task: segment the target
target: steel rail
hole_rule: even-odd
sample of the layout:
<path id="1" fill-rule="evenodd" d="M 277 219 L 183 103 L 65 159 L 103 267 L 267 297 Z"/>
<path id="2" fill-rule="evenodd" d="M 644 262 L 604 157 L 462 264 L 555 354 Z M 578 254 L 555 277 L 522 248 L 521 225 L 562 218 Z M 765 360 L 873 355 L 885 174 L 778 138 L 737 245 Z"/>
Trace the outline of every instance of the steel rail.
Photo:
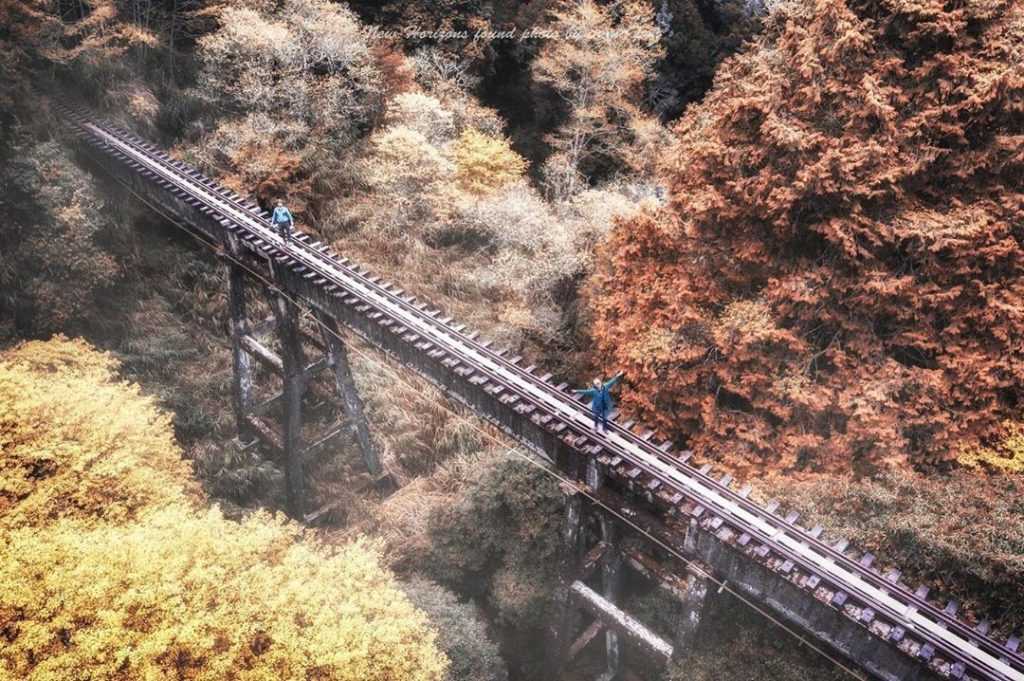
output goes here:
<path id="1" fill-rule="evenodd" d="M 889 581 L 795 525 L 782 520 L 696 468 L 689 466 L 618 424 L 613 424 L 613 432 L 601 440 L 590 431 L 587 409 L 560 389 L 489 347 L 440 320 L 433 314 L 379 283 L 378 279 L 345 264 L 316 246 L 296 239 L 297 248 L 282 249 L 262 214 L 213 183 L 187 176 L 198 173 L 144 143 L 132 140 L 133 136 L 89 121 L 82 123 L 92 134 L 125 150 L 170 182 L 231 221 L 237 222 L 271 249 L 301 264 L 379 309 L 381 303 L 398 322 L 422 336 L 432 337 L 433 344 L 500 385 L 517 381 L 514 391 L 529 401 L 543 403 L 543 410 L 561 419 L 581 437 L 598 442 L 638 468 L 723 517 L 776 552 L 799 563 L 811 574 L 823 574 L 825 580 L 869 606 L 877 606 L 894 620 L 911 624 L 912 630 L 972 667 L 998 675 L 992 678 L 1024 679 L 1022 675 L 999 657 L 1021 664 L 1019 656 L 899 585 Z M 950 634 L 960 634 L 969 645 L 965 647 Z M 325 276 L 324 267 L 332 271 L 334 276 Z"/>

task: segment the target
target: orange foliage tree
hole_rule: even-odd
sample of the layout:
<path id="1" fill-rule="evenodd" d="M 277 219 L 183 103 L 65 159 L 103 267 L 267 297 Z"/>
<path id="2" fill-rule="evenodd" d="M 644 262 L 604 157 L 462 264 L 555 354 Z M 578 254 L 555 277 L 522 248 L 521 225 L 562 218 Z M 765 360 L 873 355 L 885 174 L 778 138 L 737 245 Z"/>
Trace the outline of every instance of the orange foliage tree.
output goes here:
<path id="1" fill-rule="evenodd" d="M 771 463 L 786 470 L 831 470 L 905 461 L 920 465 L 951 459 L 961 447 L 998 438 L 1002 419 L 1019 418 L 1024 389 L 1024 116 L 1024 5 L 1004 0 L 949 4 L 933 0 L 809 0 L 782 4 L 768 18 L 765 32 L 741 54 L 724 63 L 706 100 L 690 109 L 674 130 L 678 139 L 661 160 L 672 198 L 665 208 L 618 226 L 606 244 L 590 290 L 596 344 L 602 363 L 623 367 L 633 380 L 623 402 L 704 453 L 714 452 L 738 465 Z"/>

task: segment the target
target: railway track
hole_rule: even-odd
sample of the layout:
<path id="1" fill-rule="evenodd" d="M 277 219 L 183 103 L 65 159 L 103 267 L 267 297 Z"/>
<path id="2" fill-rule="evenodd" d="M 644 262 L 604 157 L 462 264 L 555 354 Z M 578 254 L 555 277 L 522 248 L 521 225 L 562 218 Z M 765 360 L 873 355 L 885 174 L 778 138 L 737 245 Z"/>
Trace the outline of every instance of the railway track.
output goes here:
<path id="1" fill-rule="evenodd" d="M 301 234 L 286 247 L 269 225 L 269 216 L 256 204 L 225 189 L 195 170 L 128 132 L 75 111 L 62 110 L 80 138 L 94 148 L 210 216 L 259 255 L 285 266 L 412 344 L 417 350 L 443 362 L 454 373 L 472 382 L 579 451 L 599 460 L 608 471 L 633 489 L 639 489 L 656 508 L 672 517 L 693 518 L 721 541 L 763 564 L 812 596 L 856 620 L 877 637 L 909 654 L 943 677 L 984 681 L 1024 681 L 1024 660 L 1016 637 L 1000 642 L 990 636 L 987 624 L 970 625 L 957 617 L 957 604 L 933 602 L 924 587 L 913 590 L 901 581 L 898 569 L 882 572 L 873 555 L 856 551 L 843 539 L 826 541 L 821 527 L 801 527 L 795 514 L 780 516 L 774 503 L 764 507 L 747 498 L 751 488 L 734 489 L 730 476 L 714 477 L 709 467 L 691 466 L 689 454 L 674 452 L 669 443 L 654 441 L 652 431 L 637 432 L 634 423 L 613 421 L 608 435 L 594 434 L 588 408 L 548 374 L 539 375 L 535 366 L 523 366 L 522 358 L 495 347 L 415 297 L 333 253 L 327 247 Z"/>

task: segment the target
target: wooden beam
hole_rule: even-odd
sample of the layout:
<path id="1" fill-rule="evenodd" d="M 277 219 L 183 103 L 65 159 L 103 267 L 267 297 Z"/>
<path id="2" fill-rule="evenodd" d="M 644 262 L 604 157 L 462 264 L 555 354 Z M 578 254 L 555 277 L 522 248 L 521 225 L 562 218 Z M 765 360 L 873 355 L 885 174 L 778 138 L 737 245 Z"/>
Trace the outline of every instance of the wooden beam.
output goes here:
<path id="1" fill-rule="evenodd" d="M 334 377 L 337 390 L 343 400 L 346 414 L 354 426 L 355 434 L 368 471 L 373 479 L 380 479 L 385 473 L 380 455 L 370 433 L 368 421 L 365 414 L 363 402 L 359 393 L 352 374 L 346 346 L 342 340 L 337 322 L 330 315 L 318 314 L 317 316 L 330 363 L 334 370 Z"/>
<path id="2" fill-rule="evenodd" d="M 600 514 L 599 521 L 602 538 L 602 542 L 610 547 L 601 565 L 602 580 L 604 589 L 603 595 L 608 602 L 614 604 L 620 600 L 622 585 L 622 556 L 615 546 L 617 542 L 617 526 L 613 519 L 607 514 Z M 610 680 L 616 678 L 622 667 L 621 643 L 618 632 L 611 627 L 605 631 L 606 645 L 606 659 L 607 671 L 604 677 Z"/>
<path id="3" fill-rule="evenodd" d="M 297 306 L 282 294 L 276 294 L 273 301 L 279 341 L 281 346 L 285 402 L 283 427 L 284 437 L 285 470 L 288 510 L 292 518 L 303 519 L 305 503 L 305 476 L 302 457 L 302 429 L 303 425 L 302 400 L 305 387 L 304 369 L 305 361 L 299 336 L 299 311 Z"/>
<path id="4" fill-rule="evenodd" d="M 277 455 L 282 455 L 284 451 L 282 439 L 278 432 L 261 418 L 252 414 L 247 414 L 245 420 L 252 432 L 260 441 Z"/>
<path id="5" fill-rule="evenodd" d="M 580 581 L 585 581 L 589 579 L 600 566 L 606 554 L 610 547 L 608 543 L 602 541 L 597 543 L 581 560 L 577 576 Z"/>
<path id="6" fill-rule="evenodd" d="M 250 334 L 257 338 L 261 338 L 275 332 L 277 325 L 277 319 L 272 315 L 265 319 L 251 325 Z"/>
<path id="7" fill-rule="evenodd" d="M 250 440 L 252 436 L 248 429 L 245 416 L 251 407 L 253 399 L 253 376 L 251 356 L 244 349 L 242 339 L 247 333 L 248 325 L 245 292 L 245 274 L 243 268 L 228 259 L 227 268 L 229 295 L 228 300 L 232 346 L 233 380 L 233 405 L 239 437 L 244 440 Z M 227 237 L 226 249 L 233 258 L 239 257 L 240 249 L 236 236 L 232 234 Z"/>
<path id="8" fill-rule="evenodd" d="M 342 504 L 343 500 L 334 500 L 314 511 L 305 515 L 303 520 L 307 523 L 312 523 L 314 522 L 327 513 L 333 510 Z"/>
<path id="9" fill-rule="evenodd" d="M 574 598 L 584 610 L 601 620 L 608 627 L 617 631 L 633 643 L 666 664 L 673 658 L 673 646 L 593 590 L 582 582 L 576 581 L 571 586 L 570 590 Z"/>
<path id="10" fill-rule="evenodd" d="M 321 352 L 327 353 L 328 349 L 321 337 L 316 335 L 316 334 L 305 329 L 302 329 L 300 334 L 304 342 L 306 342 Z M 315 326 L 320 327 L 319 322 Z"/>
<path id="11" fill-rule="evenodd" d="M 570 647 L 567 654 L 567 659 L 571 662 L 604 628 L 604 623 L 599 619 L 595 619 L 580 635 L 573 643 Z"/>
<path id="12" fill-rule="evenodd" d="M 265 416 L 268 413 L 276 406 L 282 402 L 284 398 L 284 393 L 278 393 L 273 396 L 253 406 L 249 413 L 254 416 L 259 417 Z"/>
<path id="13" fill-rule="evenodd" d="M 623 549 L 623 554 L 629 566 L 680 602 L 685 602 L 688 585 L 687 580 L 643 550 L 634 543 Z"/>
<path id="14" fill-rule="evenodd" d="M 326 368 L 330 367 L 330 361 L 329 357 L 325 356 L 320 359 L 307 365 L 303 371 L 303 373 L 307 381 Z"/>
<path id="15" fill-rule="evenodd" d="M 284 373 L 284 363 L 281 357 L 276 353 L 272 351 L 260 342 L 250 334 L 246 334 L 241 337 L 241 342 L 246 351 L 253 355 L 256 359 L 279 373 Z"/>
<path id="16" fill-rule="evenodd" d="M 327 433 L 301 451 L 301 455 L 304 461 L 318 454 L 333 440 L 343 433 L 350 430 L 352 425 L 342 422 L 334 425 Z"/>
<path id="17" fill-rule="evenodd" d="M 317 520 L 325 514 L 344 504 L 346 499 L 335 499 L 322 506 L 316 510 L 303 516 L 306 523 L 311 523 Z M 359 484 L 354 487 L 353 491 L 360 494 L 369 492 L 380 486 L 380 481 L 373 481 L 369 484 Z"/>
<path id="18" fill-rule="evenodd" d="M 584 498 L 573 485 L 564 482 L 559 485 L 565 496 L 565 512 L 561 536 L 564 548 L 559 559 L 558 571 L 559 583 L 552 599 L 552 614 L 547 636 L 546 667 L 551 678 L 561 678 L 568 659 L 568 653 L 574 632 L 578 629 L 579 611 L 572 603 L 571 581 L 584 552 L 583 532 Z M 577 460 L 572 456 L 570 468 L 574 470 L 579 468 Z"/>

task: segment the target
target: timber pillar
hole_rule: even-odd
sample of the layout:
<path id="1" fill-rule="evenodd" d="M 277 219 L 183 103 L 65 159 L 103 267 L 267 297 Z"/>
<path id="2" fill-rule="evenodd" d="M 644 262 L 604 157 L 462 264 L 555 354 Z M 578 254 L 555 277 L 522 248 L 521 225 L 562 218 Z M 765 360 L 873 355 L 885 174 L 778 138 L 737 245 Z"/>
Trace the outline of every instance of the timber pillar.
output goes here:
<path id="1" fill-rule="evenodd" d="M 241 266 L 237 264 L 239 253 L 237 238 L 231 235 L 228 248 L 229 257 L 224 259 L 227 270 L 229 289 L 228 303 L 229 307 L 232 350 L 233 378 L 233 406 L 241 443 L 245 445 L 254 439 L 245 417 L 252 406 L 253 396 L 253 374 L 252 359 L 243 346 L 243 339 L 249 332 L 246 297 L 245 272 Z"/>
<path id="2" fill-rule="evenodd" d="M 674 656 L 678 658 L 684 656 L 692 650 L 709 601 L 709 595 L 714 593 L 713 588 L 707 578 L 700 574 L 690 574 L 688 581 L 687 588 L 680 600 L 682 607 L 682 612 L 676 625 L 673 638 L 674 648 Z"/>
<path id="3" fill-rule="evenodd" d="M 602 566 L 603 595 L 609 603 L 614 604 L 620 601 L 622 588 L 622 570 L 623 560 L 616 541 L 617 527 L 613 519 L 606 514 L 602 514 L 599 519 L 602 539 L 602 543 L 609 547 Z M 621 643 L 618 631 L 613 627 L 606 627 L 605 634 L 607 670 L 600 678 L 600 681 L 614 681 L 622 670 L 622 654 Z"/>
<path id="4" fill-rule="evenodd" d="M 675 657 L 680 657 L 686 654 L 692 649 L 705 613 L 715 592 L 713 583 L 708 577 L 711 569 L 694 561 L 690 566 L 685 590 L 679 596 L 682 611 L 674 633 Z M 695 555 L 697 528 L 697 520 L 691 519 L 684 546 L 686 547 L 688 555 Z"/>
<path id="5" fill-rule="evenodd" d="M 555 611 L 547 643 L 547 668 L 552 679 L 561 678 L 566 664 L 576 653 L 571 651 L 572 637 L 578 626 L 579 614 L 572 604 L 570 591 L 572 579 L 582 558 L 585 499 L 577 484 L 580 471 L 579 459 L 572 454 L 564 453 L 572 459 L 568 461 L 569 480 L 560 484 L 565 498 L 565 512 L 562 528 L 562 551 L 559 568 L 559 584 L 553 600 Z"/>
<path id="6" fill-rule="evenodd" d="M 335 387 L 344 404 L 344 410 L 349 420 L 351 432 L 358 444 L 368 472 L 376 485 L 384 491 L 391 491 L 394 487 L 394 483 L 390 475 L 384 470 L 379 452 L 372 438 L 366 416 L 363 402 L 356 386 L 348 356 L 348 350 L 342 338 L 337 322 L 328 315 L 317 313 L 317 319 L 326 350 L 329 366 L 333 369 Z"/>
<path id="7" fill-rule="evenodd" d="M 277 321 L 277 336 L 281 349 L 283 392 L 283 443 L 288 510 L 292 518 L 304 517 L 306 502 L 302 438 L 303 425 L 302 411 L 306 382 L 304 367 L 305 362 L 299 332 L 299 312 L 296 305 L 279 292 L 273 295 L 275 317 Z"/>
<path id="8" fill-rule="evenodd" d="M 310 514 L 306 475 L 307 464 L 347 434 L 358 444 L 371 481 L 388 493 L 393 487 L 371 436 L 362 401 L 353 378 L 346 348 L 336 321 L 329 315 L 318 312 L 315 325 L 319 333 L 309 323 L 304 327 L 300 310 L 282 284 L 275 286 L 241 264 L 239 242 L 233 234 L 228 234 L 223 246 L 228 278 L 233 377 L 232 402 L 239 434 L 239 448 L 246 449 L 259 444 L 275 458 L 285 471 L 287 510 L 292 518 L 309 520 L 323 514 L 324 508 Z M 254 322 L 249 318 L 253 307 L 270 308 L 270 317 Z M 284 282 L 284 274 L 271 262 L 270 274 L 276 282 Z M 331 379 L 318 384 L 318 373 L 330 368 Z M 260 285 L 252 286 L 252 277 L 261 279 Z M 319 355 L 319 359 L 307 361 L 307 355 Z M 258 291 L 260 299 L 251 298 L 251 291 Z"/>
<path id="9" fill-rule="evenodd" d="M 651 552 L 649 542 L 625 516 L 613 509 L 622 507 L 605 501 L 618 494 L 609 484 L 600 456 L 591 456 L 580 462 L 576 483 L 562 485 L 566 496 L 565 525 L 566 559 L 563 564 L 563 582 L 556 599 L 556 635 L 549 653 L 553 658 L 548 667 L 552 678 L 562 678 L 568 665 L 589 649 L 587 665 L 593 665 L 595 655 L 604 655 L 604 670 L 593 681 L 617 681 L 631 677 L 626 657 L 638 653 L 646 667 L 664 665 L 690 651 L 715 588 L 708 578 L 710 570 L 691 560 L 695 531 L 689 541 L 678 547 L 685 559 L 663 552 Z M 678 616 L 664 632 L 655 632 L 624 609 L 623 600 L 629 586 L 655 589 L 667 600 L 676 600 Z M 629 576 L 641 578 L 639 582 L 626 583 Z M 603 639 L 603 647 L 594 642 Z"/>

